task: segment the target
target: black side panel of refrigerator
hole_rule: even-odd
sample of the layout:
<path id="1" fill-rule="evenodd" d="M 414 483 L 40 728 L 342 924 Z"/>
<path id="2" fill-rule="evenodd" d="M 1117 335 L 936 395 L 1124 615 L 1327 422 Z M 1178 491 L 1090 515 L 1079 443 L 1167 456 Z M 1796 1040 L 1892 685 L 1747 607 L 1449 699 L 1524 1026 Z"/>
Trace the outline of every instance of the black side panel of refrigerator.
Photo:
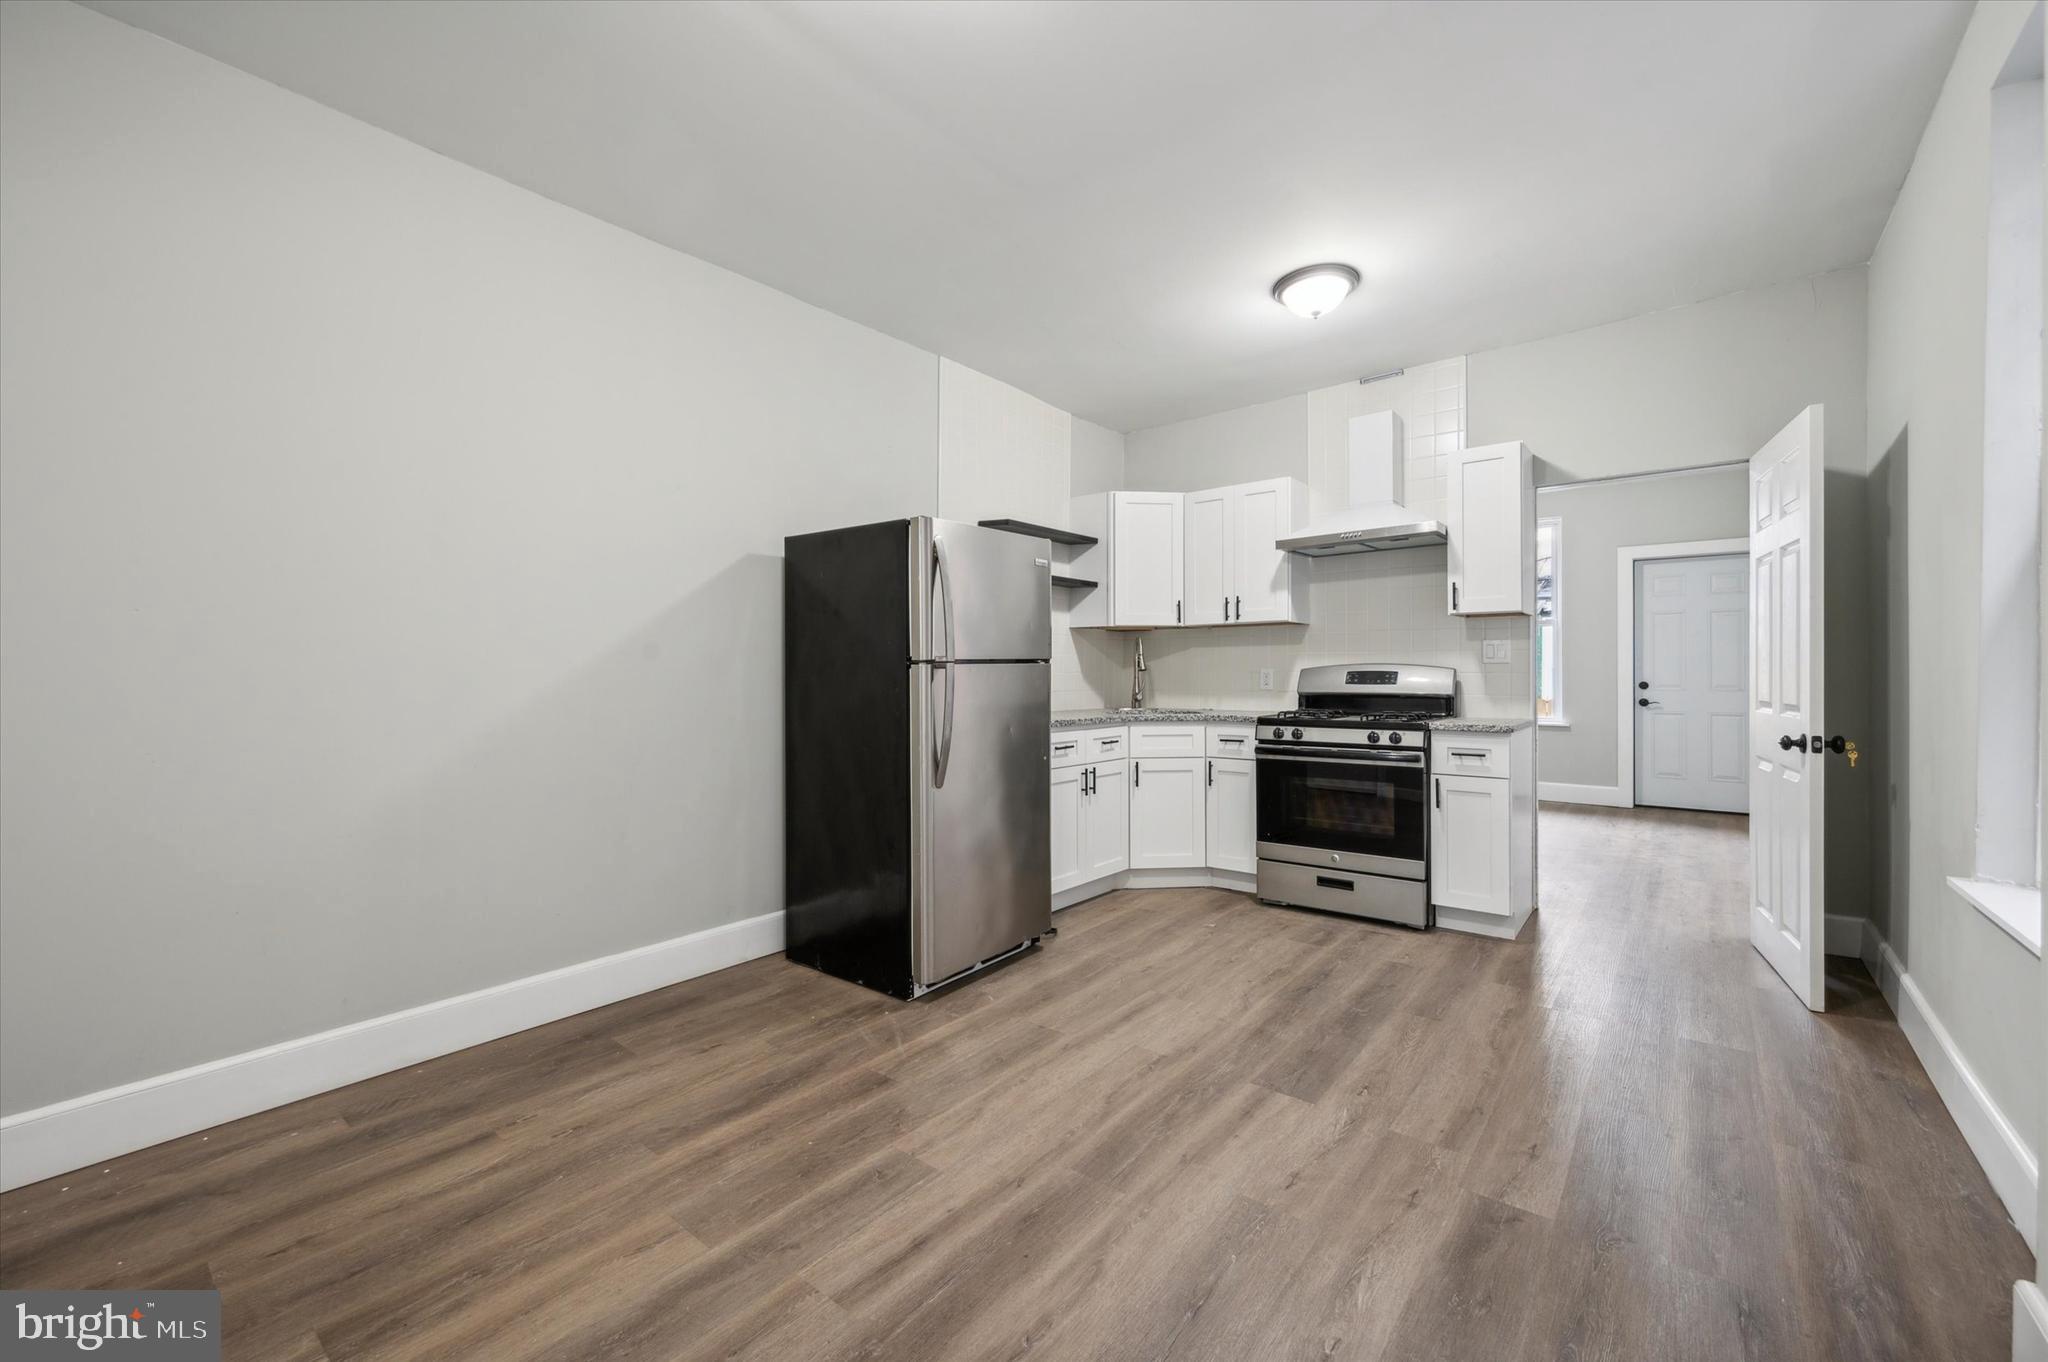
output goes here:
<path id="1" fill-rule="evenodd" d="M 912 997 L 909 763 L 909 522 L 895 521 L 786 538 L 784 632 L 786 955 L 792 960 L 900 998 Z"/>

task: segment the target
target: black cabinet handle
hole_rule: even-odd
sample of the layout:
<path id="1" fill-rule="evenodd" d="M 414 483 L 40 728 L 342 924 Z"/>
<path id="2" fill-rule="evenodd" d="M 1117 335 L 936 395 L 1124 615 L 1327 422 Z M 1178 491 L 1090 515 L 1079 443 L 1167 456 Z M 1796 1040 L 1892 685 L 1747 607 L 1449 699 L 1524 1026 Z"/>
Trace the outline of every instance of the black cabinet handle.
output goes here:
<path id="1" fill-rule="evenodd" d="M 1235 596 L 1235 615 L 1240 622 L 1242 618 L 1242 600 L 1241 595 Z"/>
<path id="2" fill-rule="evenodd" d="M 1453 582 L 1451 585 L 1451 602 L 1453 611 L 1458 610 L 1459 600 L 1459 588 L 1457 583 Z"/>
<path id="3" fill-rule="evenodd" d="M 1227 622 L 1230 618 L 1230 603 L 1228 595 L 1223 598 L 1222 609 L 1222 618 Z"/>
<path id="4" fill-rule="evenodd" d="M 1176 600 L 1176 623 L 1182 623 L 1182 601 Z"/>
<path id="5" fill-rule="evenodd" d="M 1132 766 L 1132 784 L 1134 789 L 1138 787 L 1141 783 L 1141 764 L 1133 761 Z"/>
<path id="6" fill-rule="evenodd" d="M 1207 784 L 1212 787 L 1214 782 L 1214 763 L 1212 759 L 1208 762 L 1207 777 Z"/>
<path id="7" fill-rule="evenodd" d="M 1439 777 L 1434 783 L 1434 807 L 1441 809 L 1441 780 Z"/>

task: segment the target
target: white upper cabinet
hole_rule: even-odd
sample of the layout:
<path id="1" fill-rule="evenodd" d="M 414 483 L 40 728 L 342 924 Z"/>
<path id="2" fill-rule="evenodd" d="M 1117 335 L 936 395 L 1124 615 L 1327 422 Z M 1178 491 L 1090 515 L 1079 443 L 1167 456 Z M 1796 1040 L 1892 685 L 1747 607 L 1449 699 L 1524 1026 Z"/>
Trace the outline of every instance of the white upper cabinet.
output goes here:
<path id="1" fill-rule="evenodd" d="M 1109 625 L 1116 627 L 1172 626 L 1183 622 L 1183 496 L 1179 493 L 1118 492 L 1109 494 Z"/>
<path id="2" fill-rule="evenodd" d="M 1100 538 L 1101 545 L 1076 558 L 1073 570 L 1084 578 L 1100 572 L 1106 588 L 1076 602 L 1068 619 L 1076 627 L 1145 628 L 1307 621 L 1307 559 L 1276 549 L 1276 541 L 1299 530 L 1308 520 L 1308 489 L 1294 478 L 1279 478 L 1187 493 L 1116 492 L 1075 499 L 1067 520 L 1079 531 Z"/>
<path id="3" fill-rule="evenodd" d="M 1452 615 L 1535 614 L 1534 540 L 1535 536 L 1535 493 L 1532 456 L 1526 445 L 1513 442 L 1462 449 L 1451 456 L 1447 491 L 1448 607 Z"/>
<path id="4" fill-rule="evenodd" d="M 1229 622 L 1235 573 L 1233 555 L 1236 538 L 1234 531 L 1235 489 L 1221 488 L 1184 495 L 1184 585 L 1186 592 L 1183 624 L 1212 625 Z"/>
<path id="5" fill-rule="evenodd" d="M 1293 478 L 1279 478 L 1223 489 L 1229 498 L 1231 539 L 1226 548 L 1230 571 L 1231 622 L 1307 622 L 1306 558 L 1276 548 L 1276 541 L 1300 530 L 1307 522 L 1308 489 Z M 1196 493 L 1189 496 L 1210 496 L 1214 493 Z"/>

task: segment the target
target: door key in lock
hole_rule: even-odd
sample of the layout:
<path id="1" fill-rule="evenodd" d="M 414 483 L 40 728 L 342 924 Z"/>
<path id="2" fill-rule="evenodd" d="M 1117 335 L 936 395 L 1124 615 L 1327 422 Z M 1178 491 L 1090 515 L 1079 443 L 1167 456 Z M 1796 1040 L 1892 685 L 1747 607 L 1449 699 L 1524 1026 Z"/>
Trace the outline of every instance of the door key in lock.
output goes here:
<path id="1" fill-rule="evenodd" d="M 1846 756 L 1850 767 L 1855 768 L 1859 755 L 1856 744 L 1853 740 L 1848 740 L 1840 736 L 1836 736 L 1827 740 L 1825 744 L 1826 749 L 1833 753 Z"/>

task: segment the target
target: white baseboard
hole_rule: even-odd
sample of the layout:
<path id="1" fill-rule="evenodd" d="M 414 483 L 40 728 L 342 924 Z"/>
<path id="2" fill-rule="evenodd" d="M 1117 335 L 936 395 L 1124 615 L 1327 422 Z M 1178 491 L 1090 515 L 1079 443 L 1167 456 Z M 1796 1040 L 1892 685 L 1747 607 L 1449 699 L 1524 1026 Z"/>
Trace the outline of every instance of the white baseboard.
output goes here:
<path id="1" fill-rule="evenodd" d="M 2036 1156 L 1969 1066 L 1947 1030 L 1892 949 L 1871 926 L 1864 932 L 1866 952 L 1875 953 L 1879 964 L 1872 971 L 1912 1047 L 2011 1218 L 2030 1248 L 2036 1245 L 2039 1176 Z"/>
<path id="2" fill-rule="evenodd" d="M 1862 959 L 1866 921 L 1860 916 L 1829 914 L 1825 917 L 1824 954 Z"/>
<path id="3" fill-rule="evenodd" d="M 2048 1299 L 2034 1282 L 2021 1280 L 2014 1284 L 2012 1362 L 2048 1362 Z"/>
<path id="4" fill-rule="evenodd" d="M 1632 801 L 1623 794 L 1619 787 L 1551 782 L 1538 782 L 1538 797 L 1540 801 L 1569 803 L 1613 807 L 1632 807 Z"/>
<path id="5" fill-rule="evenodd" d="M 1125 889 L 1194 888 L 1220 888 L 1249 893 L 1256 893 L 1257 875 L 1224 870 L 1148 869 L 1122 871 L 1055 893 L 1052 899 L 1052 910 L 1056 912 L 1103 895 Z"/>
<path id="6" fill-rule="evenodd" d="M 784 947 L 784 913 L 777 911 L 427 1004 L 0 1118 L 0 1192 L 36 1181 L 776 952 Z"/>

